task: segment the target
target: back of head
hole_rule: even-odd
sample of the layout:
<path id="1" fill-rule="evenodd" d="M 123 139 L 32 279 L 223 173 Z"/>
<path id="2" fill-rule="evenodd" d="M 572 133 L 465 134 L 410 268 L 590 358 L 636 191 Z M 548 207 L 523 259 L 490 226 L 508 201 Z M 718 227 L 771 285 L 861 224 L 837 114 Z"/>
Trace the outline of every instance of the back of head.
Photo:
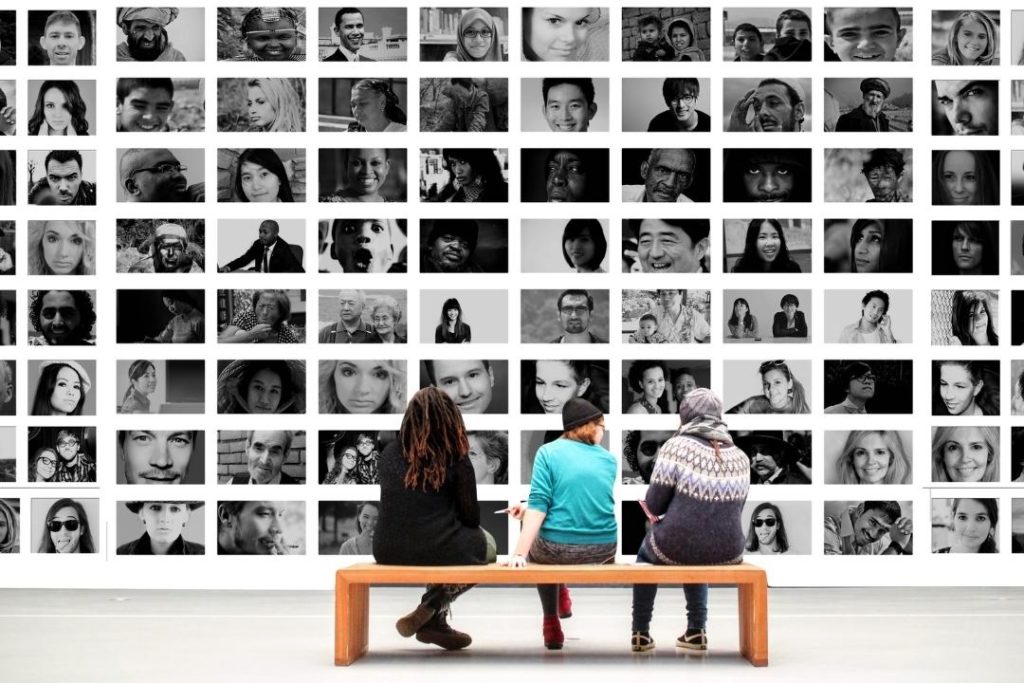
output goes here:
<path id="1" fill-rule="evenodd" d="M 692 390 L 684 397 L 679 406 L 679 416 L 683 424 L 706 417 L 710 417 L 717 420 L 722 420 L 723 406 L 720 400 L 709 388 L 697 388 Z"/>
<path id="2" fill-rule="evenodd" d="M 460 412 L 450 396 L 437 387 L 430 386 L 417 391 L 411 398 L 403 418 L 399 434 L 402 455 L 408 465 L 403 485 L 409 489 L 438 490 L 445 481 L 448 465 L 467 455 L 469 446 L 465 428 Z"/>

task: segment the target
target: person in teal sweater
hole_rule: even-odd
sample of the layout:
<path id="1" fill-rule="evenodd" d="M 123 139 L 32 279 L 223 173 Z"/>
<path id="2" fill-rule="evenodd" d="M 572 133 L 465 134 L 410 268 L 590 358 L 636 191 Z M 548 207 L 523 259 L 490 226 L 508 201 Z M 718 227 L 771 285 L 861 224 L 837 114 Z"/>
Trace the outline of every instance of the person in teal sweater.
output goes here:
<path id="1" fill-rule="evenodd" d="M 617 526 L 614 514 L 613 487 L 618 467 L 616 457 L 600 445 L 605 429 L 604 414 L 586 399 L 572 398 L 564 404 L 562 414 L 564 432 L 560 438 L 541 447 L 535 458 L 528 502 L 510 507 L 509 514 L 523 522 L 518 543 L 508 563 L 510 567 L 524 567 L 529 562 L 539 564 L 601 564 L 613 561 L 617 550 Z M 537 586 L 543 610 L 543 636 L 546 649 L 561 649 L 564 638 L 559 619 L 571 616 L 571 601 L 566 587 L 561 584 L 542 584 Z"/>

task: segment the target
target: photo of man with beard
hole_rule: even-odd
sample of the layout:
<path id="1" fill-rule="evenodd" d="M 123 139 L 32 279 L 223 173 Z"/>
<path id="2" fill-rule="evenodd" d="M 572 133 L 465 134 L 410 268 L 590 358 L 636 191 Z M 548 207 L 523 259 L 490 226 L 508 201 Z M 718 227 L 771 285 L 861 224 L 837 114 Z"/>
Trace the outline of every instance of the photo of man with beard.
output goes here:
<path id="1" fill-rule="evenodd" d="M 172 7 L 123 7 L 118 9 L 117 18 L 118 25 L 125 36 L 125 41 L 117 45 L 117 61 L 169 61 L 178 62 L 187 60 L 183 53 L 173 47 L 169 40 L 166 27 L 178 17 L 180 9 Z"/>
<path id="2" fill-rule="evenodd" d="M 810 79 L 788 79 L 768 78 L 760 81 L 753 87 L 747 90 L 738 98 L 731 112 L 727 112 L 727 117 L 726 132 L 800 132 L 804 130 L 804 120 L 809 111 L 809 103 L 805 94 L 810 86 Z M 748 79 L 726 79 L 726 90 L 734 89 L 738 86 L 746 87 Z"/>
<path id="3" fill-rule="evenodd" d="M 675 433 L 671 431 L 627 430 L 623 432 L 622 442 L 623 464 L 623 484 L 649 484 L 656 460 L 657 453 L 664 442 L 668 440 Z"/>
<path id="4" fill-rule="evenodd" d="M 421 272 L 451 273 L 468 272 L 483 272 L 482 268 L 472 259 L 477 245 L 479 229 L 476 221 L 469 219 L 440 219 L 433 222 L 421 252 Z"/>
<path id="5" fill-rule="evenodd" d="M 835 132 L 889 132 L 890 128 L 888 118 L 882 110 L 891 93 L 891 88 L 889 82 L 880 78 L 868 78 L 861 81 L 860 88 L 862 95 L 862 102 L 859 106 L 840 116 L 836 122 Z"/>

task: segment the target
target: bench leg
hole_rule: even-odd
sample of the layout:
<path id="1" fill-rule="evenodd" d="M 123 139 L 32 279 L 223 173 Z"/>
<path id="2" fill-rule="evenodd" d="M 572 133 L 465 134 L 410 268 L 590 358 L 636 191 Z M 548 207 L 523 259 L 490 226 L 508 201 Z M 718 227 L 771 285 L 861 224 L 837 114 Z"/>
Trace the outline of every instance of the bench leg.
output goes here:
<path id="1" fill-rule="evenodd" d="M 369 617 L 369 585 L 349 583 L 339 577 L 336 584 L 335 666 L 348 666 L 368 652 Z"/>
<path id="2" fill-rule="evenodd" d="M 738 585 L 739 593 L 738 605 L 739 611 L 739 632 L 741 653 L 754 666 L 767 666 L 768 660 L 767 581 L 763 573 L 757 582 Z"/>

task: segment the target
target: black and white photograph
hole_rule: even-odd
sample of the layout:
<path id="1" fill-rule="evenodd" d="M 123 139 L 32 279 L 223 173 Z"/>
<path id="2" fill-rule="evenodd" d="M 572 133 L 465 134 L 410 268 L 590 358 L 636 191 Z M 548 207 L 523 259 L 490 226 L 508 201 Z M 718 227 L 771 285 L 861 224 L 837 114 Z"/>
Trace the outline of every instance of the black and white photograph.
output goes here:
<path id="1" fill-rule="evenodd" d="M 996 426 L 941 426 L 932 428 L 932 451 L 931 466 L 933 482 L 968 484 L 983 482 L 998 482 L 1000 478 L 1000 428 Z"/>
<path id="2" fill-rule="evenodd" d="M 764 342 L 769 343 L 810 343 L 812 320 L 811 289 L 770 290 L 766 289 L 738 290 L 724 290 L 722 296 L 722 318 L 724 322 L 723 337 L 726 343 Z"/>
<path id="3" fill-rule="evenodd" d="M 504 485 L 509 483 L 508 471 L 509 463 L 509 436 L 507 431 L 487 430 L 476 430 L 467 432 L 469 447 L 468 456 L 473 467 L 477 485 Z"/>
<path id="4" fill-rule="evenodd" d="M 608 132 L 610 105 L 609 78 L 584 78 L 563 76 L 565 77 L 525 78 L 521 80 L 521 110 L 522 132 Z"/>
<path id="5" fill-rule="evenodd" d="M 508 259 L 508 219 L 463 219 L 442 218 L 420 220 L 420 254 L 419 273 L 505 273 L 509 272 Z"/>
<path id="6" fill-rule="evenodd" d="M 724 132 L 811 132 L 813 128 L 811 86 L 811 78 L 769 77 L 765 78 L 723 78 L 723 106 L 722 117 Z"/>
<path id="7" fill-rule="evenodd" d="M 27 256 L 28 260 L 28 274 L 33 275 L 96 275 L 96 224 L 94 220 L 53 220 L 45 221 L 31 220 L 27 222 L 28 232 Z M 0 268 L 6 260 L 9 273 L 14 271 L 13 248 L 6 259 L 0 256 Z"/>
<path id="8" fill-rule="evenodd" d="M 117 412 L 121 414 L 203 414 L 205 404 L 205 360 L 164 360 L 155 359 L 118 359 L 117 364 L 115 390 L 117 401 Z"/>
<path id="9" fill-rule="evenodd" d="M 319 186 L 319 202 L 406 202 L 407 193 L 407 157 L 405 148 L 320 148 L 318 152 L 319 170 L 318 176 Z"/>
<path id="10" fill-rule="evenodd" d="M 710 198 L 710 150 L 705 148 L 691 149 L 673 148 L 633 149 L 623 148 L 622 153 L 622 202 L 648 202 L 675 203 L 708 202 Z"/>
<path id="11" fill-rule="evenodd" d="M 95 360 L 28 360 L 28 385 L 31 390 L 28 414 L 35 416 L 59 416 L 96 415 L 96 394 L 93 390 L 93 380 L 97 377 Z M 13 401 L 3 402 L 4 395 L 0 391 L 0 414 L 7 414 L 6 408 L 12 405 Z M 8 383 L 9 388 L 15 386 L 13 372 Z"/>
<path id="12" fill-rule="evenodd" d="M 710 273 L 710 223 L 709 219 L 645 218 L 641 219 L 624 219 L 622 225 L 622 272 L 643 273 Z"/>
<path id="13" fill-rule="evenodd" d="M 913 430 L 884 430 L 825 431 L 824 437 L 824 467 L 826 484 L 855 485 L 902 485 L 912 483 L 913 467 Z"/>
<path id="14" fill-rule="evenodd" d="M 0 10 L 0 66 L 15 66 L 17 62 L 17 55 L 19 54 L 18 45 L 17 14 L 15 10 Z"/>
<path id="15" fill-rule="evenodd" d="M 527 430 L 521 430 L 520 455 L 520 479 L 519 483 L 528 484 L 532 481 L 533 465 L 539 448 L 562 437 L 563 432 L 560 428 L 556 430 L 539 431 Z M 610 433 L 606 429 L 599 444 L 606 450 L 610 450 Z"/>
<path id="16" fill-rule="evenodd" d="M 522 148 L 521 153 L 521 202 L 607 202 L 609 198 L 609 179 L 608 174 L 609 150 L 598 148 L 562 148 L 534 149 Z"/>
<path id="17" fill-rule="evenodd" d="M 857 219 L 825 218 L 824 223 L 824 265 L 826 273 L 909 273 L 913 271 L 913 219 L 884 219 Z"/>
<path id="18" fill-rule="evenodd" d="M 35 66 L 91 66 L 97 63 L 96 33 L 96 10 L 28 10 L 27 42 L 28 48 L 28 64 Z"/>
<path id="19" fill-rule="evenodd" d="M 345 7 L 330 6 L 318 8 L 318 61 L 337 62 L 356 62 L 407 61 L 410 36 L 406 7 Z"/>
<path id="20" fill-rule="evenodd" d="M 0 415 L 16 415 L 15 397 L 17 385 L 17 362 L 13 360 L 0 360 Z M 0 453 L 13 458 L 14 450 L 13 443 L 6 443 L 0 437 Z M 3 446 L 10 446 L 10 450 L 3 450 Z"/>
<path id="21" fill-rule="evenodd" d="M 116 224 L 116 272 L 121 273 L 153 273 L 194 274 L 203 273 L 205 269 L 205 220 L 200 218 L 175 218 L 161 219 L 139 218 L 118 218 Z"/>
<path id="22" fill-rule="evenodd" d="M 996 360 L 961 360 L 945 359 L 931 362 L 932 402 L 932 414 L 943 416 L 959 416 L 966 417 L 1000 415 L 1000 362 Z"/>
<path id="23" fill-rule="evenodd" d="M 438 387 L 451 397 L 463 416 L 470 414 L 505 414 L 509 412 L 509 361 L 502 359 L 476 359 L 472 360 L 452 359 L 425 359 L 419 362 L 419 388 L 430 386 Z"/>
<path id="24" fill-rule="evenodd" d="M 116 92 L 116 132 L 152 133 L 159 132 L 201 132 L 205 130 L 205 96 L 204 80 L 200 78 L 118 78 Z"/>
<path id="25" fill-rule="evenodd" d="M 380 502 L 372 500 L 362 501 L 319 501 L 318 538 L 320 555 L 355 555 L 372 556 L 375 530 L 380 514 Z"/>
<path id="26" fill-rule="evenodd" d="M 117 344 L 150 343 L 173 344 L 201 344 L 205 342 L 205 313 L 204 290 L 117 290 Z"/>
<path id="27" fill-rule="evenodd" d="M 29 459 L 28 475 L 29 481 L 39 483 L 45 482 L 51 485 L 62 483 L 97 483 L 97 443 L 95 427 L 30 426 L 27 431 L 27 452 Z M 46 459 L 52 462 L 47 464 Z"/>
<path id="28" fill-rule="evenodd" d="M 116 555 L 205 555 L 204 529 L 205 525 L 204 501 L 120 501 L 116 508 Z"/>
<path id="29" fill-rule="evenodd" d="M 574 289 L 560 290 L 523 289 L 521 293 L 521 343 L 586 344 L 607 344 L 609 339 L 610 320 L 609 291 L 605 289 Z"/>
<path id="30" fill-rule="evenodd" d="M 994 346 L 999 344 L 999 290 L 931 290 L 931 345 L 936 346 Z"/>
<path id="31" fill-rule="evenodd" d="M 14 150 L 0 150 L 0 206 L 13 206 L 16 202 L 16 189 L 18 173 L 16 159 L 18 153 Z M 39 196 L 41 201 L 37 203 L 56 204 L 56 199 L 50 191 L 48 181 L 44 178 L 36 182 L 39 186 L 35 195 L 29 194 L 29 204 L 36 203 L 32 201 L 34 196 Z M 64 169 L 64 163 L 54 163 L 55 169 Z M 34 166 L 28 170 L 31 177 L 33 169 L 39 164 L 38 159 Z M 48 197 L 47 201 L 42 201 L 42 195 Z M 15 115 L 9 112 L 9 116 Z"/>
<path id="32" fill-rule="evenodd" d="M 999 150 L 932 150 L 932 206 L 999 205 L 1000 155 Z M 1011 186 L 1014 204 L 1018 203 L 1018 185 L 1016 177 L 1022 164 L 1016 162 L 1011 156 Z"/>
<path id="33" fill-rule="evenodd" d="M 0 427 L 0 483 L 14 483 L 18 481 L 17 470 L 15 434 L 15 427 Z M 0 373 L 6 372 L 5 368 L 6 360 L 0 366 Z M 3 539 L 0 535 L 0 552 L 3 552 Z"/>
<path id="34" fill-rule="evenodd" d="M 21 552 L 20 526 L 21 509 L 20 498 L 0 498 L 0 554 L 17 554 Z"/>
<path id="35" fill-rule="evenodd" d="M 456 76 L 448 78 L 420 78 L 419 83 L 419 102 L 420 132 L 507 132 L 509 121 L 509 86 L 507 78 L 465 77 Z"/>
<path id="36" fill-rule="evenodd" d="M 999 41 L 1000 27 L 1000 11 L 996 9 L 972 10 L 933 10 L 931 14 L 931 65 L 936 66 L 997 66 L 1000 62 L 1000 45 Z"/>
<path id="37" fill-rule="evenodd" d="M 319 97 L 318 132 L 406 132 L 410 104 L 407 78 L 320 78 L 318 84 Z"/>
<path id="38" fill-rule="evenodd" d="M 1024 553 L 1024 499 L 1018 498 L 1014 498 L 1010 500 L 1012 504 L 1011 511 L 1012 515 L 1011 520 L 1011 530 L 1012 552 L 1016 554 Z"/>
<path id="39" fill-rule="evenodd" d="M 278 78 L 259 77 L 255 78 L 217 78 L 217 132 L 306 132 L 307 93 L 305 78 Z"/>
<path id="40" fill-rule="evenodd" d="M 482 289 L 460 290 L 445 289 L 441 290 L 421 290 L 420 295 L 420 342 L 424 344 L 508 343 L 509 291 L 505 289 Z M 529 319 L 524 312 L 523 321 Z M 526 324 L 523 328 L 525 334 Z"/>
<path id="41" fill-rule="evenodd" d="M 1018 290 L 1011 291 L 1011 345 L 1016 346 L 1024 345 L 1024 313 L 1024 291 Z"/>
<path id="42" fill-rule="evenodd" d="M 1024 135 L 1024 80 L 1010 80 L 1010 135 Z"/>
<path id="43" fill-rule="evenodd" d="M 811 360 L 778 360 L 759 362 L 755 360 L 730 360 L 725 363 L 724 371 L 723 404 L 730 407 L 724 412 L 731 414 L 771 414 L 786 413 L 809 414 L 811 410 Z"/>
<path id="44" fill-rule="evenodd" d="M 246 431 L 238 430 L 219 430 L 217 445 L 217 483 L 224 485 L 238 484 L 247 485 L 285 485 L 306 483 L 307 451 L 305 431 L 259 430 Z"/>
<path id="45" fill-rule="evenodd" d="M 742 517 L 746 531 L 744 550 L 746 555 L 811 555 L 811 504 L 807 501 L 766 501 L 748 500 L 744 506 Z"/>
<path id="46" fill-rule="evenodd" d="M 522 7 L 522 60 L 533 62 L 609 62 L 611 9 L 607 7 Z"/>
<path id="47" fill-rule="evenodd" d="M 932 135 L 941 136 L 994 136 L 999 134 L 999 84 L 997 80 L 932 80 Z"/>
<path id="48" fill-rule="evenodd" d="M 406 409 L 408 361 L 404 360 L 320 360 L 318 364 L 318 394 L 320 414 L 402 414 Z"/>
<path id="49" fill-rule="evenodd" d="M 306 62 L 306 43 L 308 29 L 306 11 L 304 7 L 217 7 L 217 60 L 240 62 Z"/>
<path id="50" fill-rule="evenodd" d="M 1010 378 L 1011 382 L 1010 390 L 1011 398 L 1011 415 L 1017 416 L 1024 415 L 1024 360 L 1011 360 L 1011 374 Z M 1020 445 L 1024 448 L 1024 441 Z M 1020 452 L 1024 455 L 1024 449 Z"/>
<path id="51" fill-rule="evenodd" d="M 824 15 L 825 29 L 824 44 L 824 57 L 826 62 L 911 62 L 913 58 L 913 9 L 909 7 L 826 7 Z"/>
<path id="52" fill-rule="evenodd" d="M 883 344 L 912 343 L 913 327 L 912 313 L 913 307 L 913 291 L 908 289 L 836 290 L 825 290 L 825 342 L 830 343 L 853 344 Z"/>
<path id="53" fill-rule="evenodd" d="M 16 343 L 17 335 L 16 294 L 16 290 L 0 290 L 0 346 L 9 346 Z M 33 295 L 30 289 L 29 300 L 31 304 Z M 30 336 L 29 344 L 33 343 Z"/>
<path id="54" fill-rule="evenodd" d="M 626 360 L 622 362 L 621 384 L 623 413 L 636 415 L 677 413 L 683 398 L 695 388 L 710 388 L 710 361 L 695 359 L 641 360 Z"/>
<path id="55" fill-rule="evenodd" d="M 15 221 L 11 220 L 0 220 L 0 276 L 16 274 L 17 248 L 17 230 Z"/>
<path id="56" fill-rule="evenodd" d="M 419 9 L 420 60 L 424 62 L 508 62 L 509 46 L 509 11 L 506 7 L 469 8 L 447 7 L 424 7 Z"/>
<path id="57" fill-rule="evenodd" d="M 739 430 L 733 432 L 734 444 L 746 454 L 750 462 L 750 483 L 760 485 L 811 485 L 813 461 L 811 432 L 807 430 L 768 430 L 746 431 Z"/>
<path id="58" fill-rule="evenodd" d="M 0 79 L 0 135 L 11 136 L 18 134 L 17 123 L 18 99 L 15 79 Z M 0 66 L 4 65 L 4 58 L 10 59 L 3 50 L 7 45 L 0 36 Z"/>
<path id="59" fill-rule="evenodd" d="M 932 221 L 932 275 L 999 275 L 1000 243 L 998 221 L 975 221 Z M 1021 239 L 1011 239 L 1011 245 L 1020 245 Z"/>
<path id="60" fill-rule="evenodd" d="M 626 485 L 645 485 L 649 484 L 659 450 L 664 443 L 676 433 L 672 430 L 655 430 L 623 429 L 622 434 L 622 483 Z"/>
<path id="61" fill-rule="evenodd" d="M 204 483 L 205 461 L 205 432 L 193 430 L 160 430 L 143 428 L 132 430 L 117 430 L 117 483 L 136 485 L 187 485 Z"/>
<path id="62" fill-rule="evenodd" d="M 379 344 L 383 343 L 404 344 L 408 341 L 407 314 L 409 307 L 407 290 L 325 290 L 319 290 L 317 303 L 319 325 L 318 342 L 330 344 Z"/>
<path id="63" fill-rule="evenodd" d="M 561 415 L 564 404 L 571 398 L 578 397 L 587 400 L 604 413 L 609 413 L 610 387 L 609 360 L 558 360 L 540 359 L 536 360 L 521 360 L 521 412 L 525 414 L 546 414 Z"/>
<path id="64" fill-rule="evenodd" d="M 117 25 L 121 35 L 116 36 L 122 40 L 116 45 L 116 58 L 118 62 L 202 62 L 205 58 L 204 32 L 205 26 L 203 7 L 119 7 L 116 14 Z"/>
<path id="65" fill-rule="evenodd" d="M 932 530 L 931 547 L 932 553 L 999 553 L 999 500 L 995 498 L 932 498 L 931 503 L 931 526 Z"/>
<path id="66" fill-rule="evenodd" d="M 332 220 L 318 220 L 319 249 L 318 272 L 345 273 L 405 273 L 408 269 L 408 242 L 407 221 L 403 218 L 336 218 Z"/>
<path id="67" fill-rule="evenodd" d="M 732 148 L 723 150 L 723 202 L 811 202 L 812 161 L 810 148 Z"/>
<path id="68" fill-rule="evenodd" d="M 96 292 L 92 290 L 28 290 L 29 320 L 28 345 L 33 346 L 96 345 L 95 327 L 97 319 L 96 304 Z M 4 300 L 9 316 L 11 335 L 7 343 L 13 343 L 14 335 L 14 319 L 13 292 L 11 292 L 11 301 Z M 4 326 L 0 323 L 0 337 Z"/>
<path id="69" fill-rule="evenodd" d="M 1024 483 L 1024 427 L 1013 427 L 1011 430 L 1011 458 L 1010 481 L 1014 483 Z"/>
<path id="70" fill-rule="evenodd" d="M 577 218 L 569 219 L 523 218 L 520 223 L 521 245 L 521 272 L 552 273 L 605 273 L 609 270 L 608 253 L 609 220 L 605 218 Z"/>
<path id="71" fill-rule="evenodd" d="M 398 439 L 398 431 L 379 431 L 362 430 L 358 431 L 320 431 L 318 437 L 318 446 L 319 482 L 324 485 L 370 485 L 379 484 L 378 463 L 381 453 L 386 446 Z"/>
<path id="72" fill-rule="evenodd" d="M 285 343 L 298 344 L 305 342 L 307 327 L 306 290 L 258 289 L 222 290 L 217 291 L 217 338 L 219 343 Z"/>
<path id="73" fill-rule="evenodd" d="M 859 360 L 824 360 L 824 414 L 850 415 L 867 414 L 913 414 L 913 360 L 881 360 L 877 359 Z"/>
<path id="74" fill-rule="evenodd" d="M 217 152 L 217 202 L 285 203 L 304 202 L 306 198 L 306 151 L 301 148 L 252 148 L 242 149 L 220 148 Z"/>
<path id="75" fill-rule="evenodd" d="M 306 555 L 305 529 L 306 525 L 306 501 L 229 500 L 217 502 L 217 555 Z"/>
<path id="76" fill-rule="evenodd" d="M 853 556 L 864 555 L 912 555 L 914 539 L 913 502 L 906 500 L 873 500 L 869 501 L 825 501 L 824 506 L 824 554 Z"/>
<path id="77" fill-rule="evenodd" d="M 100 500 L 96 498 L 32 498 L 31 503 L 31 540 L 32 552 L 39 553 L 82 554 L 100 552 L 100 539 L 103 528 L 100 519 Z"/>
<path id="78" fill-rule="evenodd" d="M 300 360 L 238 359 L 240 360 L 217 360 L 217 414 L 244 414 L 248 413 L 269 414 L 306 414 L 306 361 Z"/>
<path id="79" fill-rule="evenodd" d="M 825 78 L 823 123 L 825 132 L 861 132 L 880 133 L 913 131 L 913 78 L 894 78 L 868 77 L 864 78 Z"/>
<path id="80" fill-rule="evenodd" d="M 724 9 L 722 26 L 724 33 L 722 61 L 747 62 L 810 62 L 812 57 L 812 23 L 809 13 L 811 8 L 754 8 L 746 7 Z"/>
<path id="81" fill-rule="evenodd" d="M 97 187 L 96 150 L 55 149 L 50 151 L 44 150 L 30 150 L 26 152 L 27 162 L 28 204 L 33 205 L 58 206 L 96 206 Z M 10 204 L 14 204 L 13 183 L 10 189 Z M 10 158 L 13 167 L 14 152 L 10 151 Z M 0 195 L 7 195 L 4 191 L 0 190 Z"/>
<path id="82" fill-rule="evenodd" d="M 166 202 L 189 203 L 206 201 L 206 188 L 204 170 L 205 151 L 201 149 L 129 148 L 117 150 L 117 173 L 118 183 L 116 197 L 118 202 L 143 203 L 161 203 Z"/>
<path id="83" fill-rule="evenodd" d="M 30 80 L 27 84 L 27 102 L 34 102 L 27 129 L 30 136 L 80 136 L 95 135 L 97 125 L 96 80 Z"/>
<path id="84" fill-rule="evenodd" d="M 710 33 L 711 9 L 704 7 L 668 7 L 664 8 L 624 7 L 622 11 L 622 61 L 648 62 L 653 61 L 678 62 L 707 62 L 711 60 L 712 50 Z"/>
<path id="85" fill-rule="evenodd" d="M 909 148 L 844 149 L 826 149 L 824 156 L 824 202 L 859 202 L 870 203 L 889 202 L 904 203 L 913 201 L 913 150 Z"/>
<path id="86" fill-rule="evenodd" d="M 712 336 L 710 324 L 711 290 L 703 289 L 660 289 L 656 290 L 622 290 L 622 342 L 630 344 L 673 343 L 710 343 Z"/>
<path id="87" fill-rule="evenodd" d="M 627 78 L 622 80 L 622 126 L 624 132 L 711 132 L 711 119 L 709 115 L 711 96 L 711 80 L 706 78 L 682 77 L 672 77 L 663 79 L 641 78 Z"/>
<path id="88" fill-rule="evenodd" d="M 217 252 L 219 260 L 225 264 L 216 266 L 219 273 L 304 273 L 303 261 L 305 240 L 305 221 L 301 218 L 229 219 L 218 219 L 217 232 Z"/>
<path id="89" fill-rule="evenodd" d="M 733 219 L 723 219 L 724 255 L 724 271 L 735 273 L 811 273 L 813 269 L 812 248 L 812 223 L 810 219 L 792 218 L 775 218 Z"/>
<path id="90" fill-rule="evenodd" d="M 509 161 L 507 148 L 422 148 L 420 152 L 419 185 L 419 196 L 421 202 L 452 202 L 457 203 L 480 202 L 508 202 Z"/>
<path id="91" fill-rule="evenodd" d="M 1010 156 L 1011 204 L 1015 206 L 1024 205 L 1024 150 L 1011 150 Z M 998 151 L 992 152 L 998 159 Z M 998 174 L 996 178 L 998 181 Z"/>

